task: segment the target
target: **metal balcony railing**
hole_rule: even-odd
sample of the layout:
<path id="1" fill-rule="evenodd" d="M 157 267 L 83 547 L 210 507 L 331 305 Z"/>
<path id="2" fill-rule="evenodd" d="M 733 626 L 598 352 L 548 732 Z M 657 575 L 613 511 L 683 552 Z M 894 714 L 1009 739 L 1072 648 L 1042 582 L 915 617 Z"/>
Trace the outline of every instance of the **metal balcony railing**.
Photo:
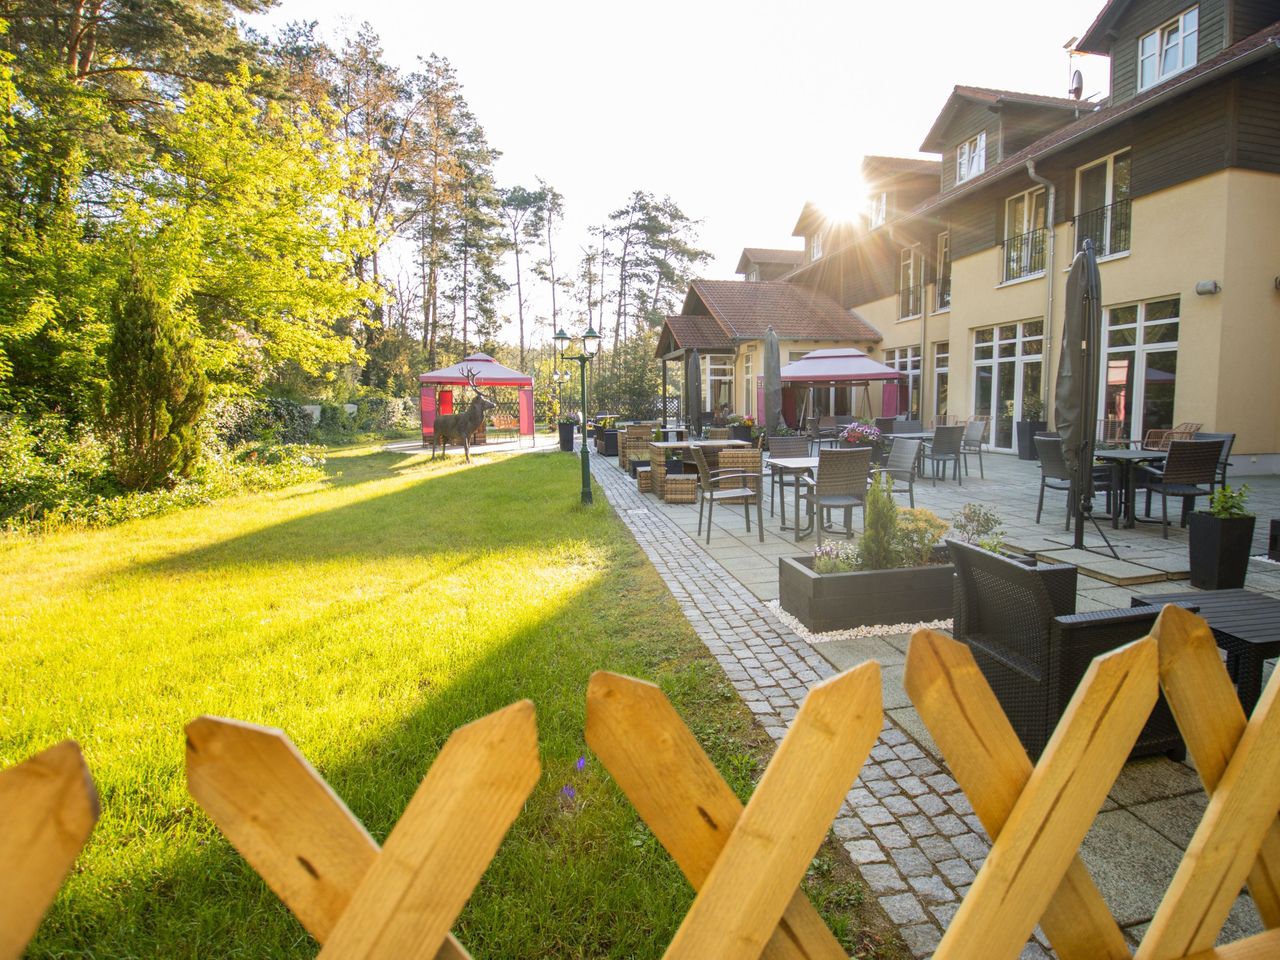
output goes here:
<path id="1" fill-rule="evenodd" d="M 936 288 L 935 309 L 941 310 L 950 306 L 951 300 L 951 273 L 949 268 L 938 277 L 936 284 Z"/>
<path id="2" fill-rule="evenodd" d="M 1131 231 L 1131 200 L 1123 200 L 1079 214 L 1075 219 L 1075 249 L 1080 251 L 1086 238 L 1092 240 L 1096 254 L 1100 257 L 1130 251 Z"/>
<path id="3" fill-rule="evenodd" d="M 1047 236 L 1048 231 L 1045 227 L 1016 236 L 1007 238 L 1003 244 L 1003 275 L 1002 282 L 1008 282 L 1044 273 Z"/>

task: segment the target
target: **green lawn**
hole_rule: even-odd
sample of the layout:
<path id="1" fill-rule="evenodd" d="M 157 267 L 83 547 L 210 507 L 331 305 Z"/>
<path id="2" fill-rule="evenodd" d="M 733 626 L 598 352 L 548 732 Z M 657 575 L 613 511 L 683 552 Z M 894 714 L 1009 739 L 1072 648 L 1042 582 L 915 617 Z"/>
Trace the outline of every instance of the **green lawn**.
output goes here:
<path id="1" fill-rule="evenodd" d="M 770 748 L 603 497 L 590 509 L 577 504 L 577 459 L 550 454 L 436 463 L 362 448 L 334 452 L 327 482 L 234 500 L 103 530 L 0 542 L 0 766 L 7 766 L 67 736 L 80 741 L 102 797 L 103 814 L 87 850 L 32 946 L 36 957 L 311 957 L 317 946 L 216 831 L 184 790 L 182 724 L 202 712 L 282 727 L 379 841 L 385 838 L 451 729 L 525 696 L 536 703 L 544 776 L 455 929 L 475 957 L 660 957 L 692 897 L 688 885 L 584 746 L 585 683 L 593 669 L 608 669 L 659 680 L 739 794 L 745 794 Z M 863 928 L 861 892 L 839 859 L 824 855 L 813 873 L 814 893 L 852 949 L 875 944 Z"/>

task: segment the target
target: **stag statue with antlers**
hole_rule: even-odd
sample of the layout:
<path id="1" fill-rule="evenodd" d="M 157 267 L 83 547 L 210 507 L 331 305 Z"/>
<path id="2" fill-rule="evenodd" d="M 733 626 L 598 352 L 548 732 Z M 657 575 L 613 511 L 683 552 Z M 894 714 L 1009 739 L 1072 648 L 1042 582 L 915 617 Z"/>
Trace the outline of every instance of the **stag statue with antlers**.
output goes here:
<path id="1" fill-rule="evenodd" d="M 447 443 L 451 438 L 464 446 L 466 462 L 470 463 L 469 448 L 471 438 L 483 421 L 485 412 L 495 407 L 496 403 L 484 396 L 476 385 L 477 373 L 474 368 L 468 367 L 460 371 L 474 391 L 475 395 L 465 412 L 436 416 L 432 438 L 432 459 L 436 459 L 436 442 L 440 442 L 442 457 L 447 451 Z"/>

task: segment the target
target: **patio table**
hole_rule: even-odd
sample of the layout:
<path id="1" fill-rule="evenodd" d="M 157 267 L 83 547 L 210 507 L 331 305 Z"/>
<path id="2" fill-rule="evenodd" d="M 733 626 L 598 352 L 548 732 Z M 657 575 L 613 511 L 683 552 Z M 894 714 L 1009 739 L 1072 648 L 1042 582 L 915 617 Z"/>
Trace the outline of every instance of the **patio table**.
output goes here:
<path id="1" fill-rule="evenodd" d="M 819 461 L 817 457 L 797 457 L 793 458 L 772 458 L 765 461 L 765 466 L 773 473 L 798 476 L 808 474 L 816 474 Z M 793 526 L 787 526 L 785 519 L 785 495 L 782 499 L 781 510 L 781 529 L 785 530 L 792 529 L 796 532 L 794 538 L 797 543 L 812 530 L 812 524 L 802 529 L 800 525 L 800 483 L 794 485 L 794 504 L 795 522 Z"/>
<path id="2" fill-rule="evenodd" d="M 1253 712 L 1261 693 L 1263 665 L 1266 660 L 1280 655 L 1280 599 L 1242 589 L 1225 589 L 1213 591 L 1197 591 L 1155 595 L 1140 595 L 1132 598 L 1130 606 L 1176 603 L 1197 606 L 1200 615 L 1207 621 L 1219 646 L 1228 653 L 1228 668 L 1236 685 L 1238 695 L 1247 717 Z"/>
<path id="3" fill-rule="evenodd" d="M 1112 469 L 1120 471 L 1120 483 L 1115 486 L 1123 492 L 1124 503 L 1123 508 L 1125 529 L 1130 529 L 1136 526 L 1135 491 L 1136 467 L 1143 463 L 1165 460 L 1167 456 L 1166 452 L 1129 449 L 1112 449 L 1110 450 L 1095 450 L 1094 454 L 1096 459 L 1108 462 L 1112 465 Z M 1118 528 L 1121 510 L 1115 508 L 1112 512 L 1112 528 Z"/>

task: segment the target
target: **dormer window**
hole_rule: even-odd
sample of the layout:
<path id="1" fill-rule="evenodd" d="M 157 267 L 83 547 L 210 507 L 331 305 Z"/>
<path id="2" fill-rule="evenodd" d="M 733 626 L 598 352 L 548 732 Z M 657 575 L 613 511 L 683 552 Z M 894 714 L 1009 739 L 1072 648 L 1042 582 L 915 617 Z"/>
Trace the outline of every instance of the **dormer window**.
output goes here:
<path id="1" fill-rule="evenodd" d="M 1192 67 L 1196 64 L 1198 51 L 1198 7 L 1192 7 L 1156 30 L 1143 36 L 1139 41 L 1139 69 L 1138 90 L 1145 90 L 1165 79 Z"/>
<path id="2" fill-rule="evenodd" d="M 822 235 L 816 234 L 811 237 L 810 244 L 811 244 L 810 257 L 811 261 L 815 261 L 821 258 L 822 254 Z"/>
<path id="3" fill-rule="evenodd" d="M 887 217 L 887 192 L 882 191 L 871 196 L 868 215 L 870 228 L 874 229 L 884 224 Z"/>
<path id="4" fill-rule="evenodd" d="M 962 183 L 982 173 L 985 168 L 986 145 L 984 131 L 957 147 L 956 170 L 956 184 Z"/>
<path id="5" fill-rule="evenodd" d="M 760 279 L 760 274 L 758 268 L 753 267 L 747 274 L 746 279 L 749 282 L 758 282 Z"/>

